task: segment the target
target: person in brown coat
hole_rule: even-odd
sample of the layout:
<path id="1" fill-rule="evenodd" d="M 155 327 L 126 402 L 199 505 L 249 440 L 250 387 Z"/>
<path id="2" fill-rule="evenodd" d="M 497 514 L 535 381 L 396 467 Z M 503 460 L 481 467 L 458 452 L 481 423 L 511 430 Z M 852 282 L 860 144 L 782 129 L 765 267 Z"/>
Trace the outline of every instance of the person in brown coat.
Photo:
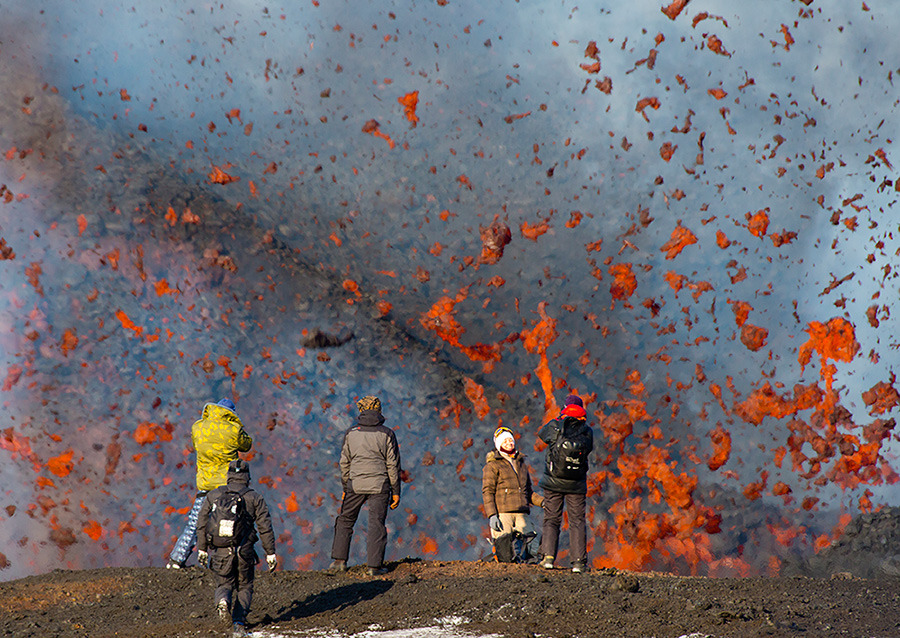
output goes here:
<path id="1" fill-rule="evenodd" d="M 517 531 L 525 536 L 532 530 L 527 517 L 531 505 L 542 507 L 543 497 L 533 492 L 528 467 L 525 463 L 525 457 L 516 448 L 515 438 L 510 428 L 500 427 L 495 431 L 493 439 L 495 450 L 488 452 L 483 472 L 482 486 L 484 513 L 488 517 L 492 540 Z"/>

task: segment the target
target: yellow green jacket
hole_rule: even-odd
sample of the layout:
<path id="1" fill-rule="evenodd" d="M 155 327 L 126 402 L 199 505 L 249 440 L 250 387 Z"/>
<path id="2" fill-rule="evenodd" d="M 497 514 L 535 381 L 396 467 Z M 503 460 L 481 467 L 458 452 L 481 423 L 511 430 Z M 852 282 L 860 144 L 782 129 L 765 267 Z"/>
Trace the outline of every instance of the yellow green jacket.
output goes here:
<path id="1" fill-rule="evenodd" d="M 192 425 L 191 438 L 197 457 L 197 489 L 201 491 L 209 491 L 226 484 L 228 464 L 238 457 L 238 452 L 248 452 L 252 445 L 252 437 L 245 432 L 240 418 L 232 411 L 220 405 L 209 403 L 204 406 L 201 418 Z"/>

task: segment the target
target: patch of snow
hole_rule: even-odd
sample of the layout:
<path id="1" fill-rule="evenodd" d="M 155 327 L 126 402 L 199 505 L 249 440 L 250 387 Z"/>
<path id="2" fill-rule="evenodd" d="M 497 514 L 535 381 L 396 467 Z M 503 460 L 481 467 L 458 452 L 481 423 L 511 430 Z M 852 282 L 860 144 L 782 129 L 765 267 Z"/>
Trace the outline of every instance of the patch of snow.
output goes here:
<path id="1" fill-rule="evenodd" d="M 283 630 L 276 628 L 251 632 L 252 638 L 500 638 L 498 634 L 475 634 L 461 630 L 459 626 L 465 623 L 467 619 L 457 616 L 451 616 L 435 620 L 436 625 L 425 627 L 394 630 L 381 630 L 378 625 L 373 625 L 367 630 L 360 633 L 350 634 L 330 629 L 317 629 L 297 631 L 291 630 Z"/>

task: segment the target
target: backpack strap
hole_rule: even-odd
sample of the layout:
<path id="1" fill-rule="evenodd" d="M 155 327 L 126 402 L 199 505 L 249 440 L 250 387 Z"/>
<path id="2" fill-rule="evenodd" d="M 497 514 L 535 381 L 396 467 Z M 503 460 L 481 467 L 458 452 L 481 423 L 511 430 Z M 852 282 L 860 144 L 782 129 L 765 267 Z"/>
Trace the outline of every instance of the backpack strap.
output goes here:
<path id="1" fill-rule="evenodd" d="M 245 517 L 243 534 L 240 538 L 236 540 L 235 548 L 241 547 L 247 539 L 252 535 L 254 524 L 254 522 L 247 508 L 247 503 L 244 497 L 251 489 L 250 487 L 246 485 L 237 490 L 226 489 L 227 492 L 231 492 L 236 494 L 240 497 L 243 504 L 244 516 Z"/>
<path id="2" fill-rule="evenodd" d="M 248 486 L 245 486 L 238 490 L 228 490 L 239 495 L 243 503 L 245 511 L 249 517 L 249 513 L 247 510 L 247 503 L 244 497 L 252 489 Z"/>
<path id="3" fill-rule="evenodd" d="M 552 458 L 555 452 L 560 439 L 562 435 L 562 423 L 558 420 L 556 420 L 557 425 L 556 430 L 556 434 L 554 440 L 548 445 L 546 461 L 548 469 L 552 463 Z"/>
<path id="4" fill-rule="evenodd" d="M 563 421 L 559 420 L 556 420 L 557 426 L 556 431 L 556 435 L 552 444 L 551 443 L 551 447 L 555 447 L 558 443 L 562 435 L 563 431 Z"/>

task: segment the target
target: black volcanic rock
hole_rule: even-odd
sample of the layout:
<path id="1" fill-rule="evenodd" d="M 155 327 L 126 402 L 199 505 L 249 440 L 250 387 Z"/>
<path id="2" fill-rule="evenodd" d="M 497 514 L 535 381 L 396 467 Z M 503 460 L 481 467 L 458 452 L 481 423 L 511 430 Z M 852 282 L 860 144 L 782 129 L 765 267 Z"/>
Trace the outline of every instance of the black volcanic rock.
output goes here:
<path id="1" fill-rule="evenodd" d="M 544 570 L 535 566 L 476 561 L 427 561 L 409 558 L 389 564 L 390 572 L 384 577 L 368 578 L 363 565 L 355 565 L 339 576 L 322 571 L 289 571 L 258 574 L 248 627 L 251 631 L 287 635 L 353 635 L 378 629 L 386 632 L 433 626 L 441 635 L 562 636 L 641 638 L 648 636 L 834 637 L 853 636 L 895 636 L 900 625 L 900 579 L 808 578 L 700 578 L 603 570 L 574 575 L 567 569 Z M 168 570 L 160 568 L 108 568 L 85 571 L 57 570 L 44 575 L 0 583 L 0 635 L 20 637 L 73 636 L 141 638 L 180 636 L 220 636 L 224 632 L 213 607 L 213 575 L 199 568 Z"/>
<path id="2" fill-rule="evenodd" d="M 845 575 L 860 578 L 900 577 L 900 507 L 887 507 L 877 512 L 861 514 L 849 523 L 841 536 L 829 546 L 800 562 L 786 563 L 783 570 L 783 575 L 801 575 L 819 578 L 838 577 Z"/>

